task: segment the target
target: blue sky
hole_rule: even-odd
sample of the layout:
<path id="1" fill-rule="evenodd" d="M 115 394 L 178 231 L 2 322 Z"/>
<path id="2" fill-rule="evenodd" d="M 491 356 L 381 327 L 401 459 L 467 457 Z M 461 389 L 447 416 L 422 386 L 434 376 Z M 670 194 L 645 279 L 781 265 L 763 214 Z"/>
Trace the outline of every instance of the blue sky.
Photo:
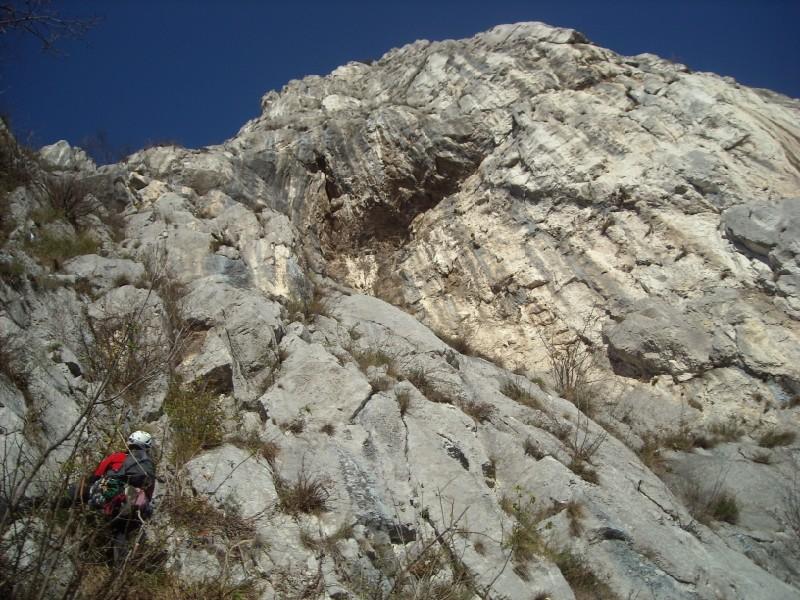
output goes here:
<path id="1" fill-rule="evenodd" d="M 75 144 L 102 130 L 112 146 L 134 149 L 150 141 L 174 140 L 192 148 L 222 142 L 258 113 L 260 98 L 269 89 L 280 89 L 288 80 L 310 74 L 325 74 L 349 60 L 377 58 L 389 49 L 419 39 L 443 39 L 467 37 L 501 23 L 535 20 L 582 30 L 593 42 L 624 54 L 651 52 L 687 64 L 690 68 L 733 76 L 744 84 L 768 88 L 800 98 L 800 38 L 795 31 L 800 20 L 800 0 L 586 1 L 393 1 L 298 2 L 181 0 L 55 0 L 54 7 L 81 15 L 99 15 L 104 19 L 79 41 L 62 43 L 62 55 L 43 54 L 32 41 L 6 36 L 0 48 L 0 112 L 9 116 L 17 136 L 37 146 L 64 138 Z"/>

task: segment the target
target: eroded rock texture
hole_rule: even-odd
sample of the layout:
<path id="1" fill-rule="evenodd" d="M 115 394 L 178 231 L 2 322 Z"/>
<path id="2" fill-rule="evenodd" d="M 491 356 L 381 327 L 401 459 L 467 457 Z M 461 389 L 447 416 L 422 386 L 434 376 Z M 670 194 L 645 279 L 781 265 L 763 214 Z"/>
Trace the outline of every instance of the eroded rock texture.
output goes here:
<path id="1" fill-rule="evenodd" d="M 721 599 L 796 598 L 800 581 L 800 552 L 790 516 L 800 504 L 796 432 L 800 389 L 800 247 L 800 102 L 647 55 L 625 57 L 594 45 L 575 31 L 525 23 L 498 27 L 467 40 L 411 43 L 370 64 L 349 63 L 326 77 L 306 77 L 262 98 L 262 113 L 224 145 L 197 150 L 163 147 L 138 152 L 120 164 L 97 168 L 80 152 L 58 144 L 41 152 L 51 169 L 72 170 L 92 185 L 102 208 L 124 205 L 124 230 L 116 237 L 97 220 L 98 252 L 53 265 L 33 262 L 24 239 L 43 235 L 34 192 L 20 188 L 9 197 L 19 223 L 4 250 L 39 275 L 59 279 L 57 290 L 3 281 L 0 334 L 39 357 L 0 377 L 7 463 L 21 452 L 36 453 L 79 416 L 83 401 L 78 391 L 97 385 L 81 360 L 82 318 L 139 309 L 145 345 L 162 343 L 151 324 L 162 318 L 166 338 L 177 320 L 191 332 L 165 375 L 152 378 L 126 410 L 125 424 L 151 423 L 168 450 L 176 419 L 162 408 L 175 380 L 218 399 L 223 436 L 173 474 L 217 510 L 234 512 L 255 527 L 246 556 L 232 569 L 218 547 L 193 544 L 191 528 L 173 541 L 171 569 L 187 580 L 226 576 L 254 582 L 263 598 L 539 598 L 632 597 Z M 305 478 L 324 486 L 325 506 L 306 511 L 287 500 L 286 490 Z M 551 368 L 567 349 L 580 359 L 582 378 L 571 388 Z M 140 284 L 155 256 L 162 256 L 174 286 Z M 738 500 L 737 517 L 711 510 L 724 491 Z M 578 563 L 608 588 L 581 589 Z M 435 572 L 418 569 L 430 547 L 441 548 Z M 52 470 L 70 453 L 62 449 L 48 458 Z M 41 426 L 21 433 L 34 410 Z"/>

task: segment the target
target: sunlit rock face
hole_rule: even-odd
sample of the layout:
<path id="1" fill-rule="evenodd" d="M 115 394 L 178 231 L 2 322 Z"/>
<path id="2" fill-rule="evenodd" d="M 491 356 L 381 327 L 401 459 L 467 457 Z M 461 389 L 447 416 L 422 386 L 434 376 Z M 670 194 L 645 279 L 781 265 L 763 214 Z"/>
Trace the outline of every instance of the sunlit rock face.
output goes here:
<path id="1" fill-rule="evenodd" d="M 108 190 L 125 206 L 123 231 L 115 238 L 100 224 L 101 249 L 60 266 L 65 287 L 53 292 L 4 286 L 0 332 L 34 348 L 52 345 L 57 314 L 113 305 L 118 313 L 136 308 L 145 267 L 160 255 L 176 286 L 146 296 L 147 319 L 168 319 L 173 304 L 192 333 L 171 364 L 173 375 L 220 398 L 221 445 L 197 454 L 179 471 L 185 485 L 220 511 L 237 511 L 254 523 L 247 561 L 226 574 L 254 581 L 264 598 L 289 598 L 311 589 L 321 597 L 587 598 L 574 566 L 591 571 L 598 598 L 797 598 L 800 555 L 790 517 L 800 501 L 796 432 L 800 391 L 800 102 L 648 55 L 625 57 L 594 45 L 576 31 L 526 23 L 497 27 L 467 40 L 411 43 L 370 64 L 351 62 L 325 77 L 308 77 L 262 98 L 262 114 L 223 145 L 197 150 L 163 147 L 140 151 L 119 164 L 96 168 L 79 151 L 55 144 L 42 158 Z M 3 427 L 13 431 L 48 393 L 64 399 L 44 415 L 46 428 L 22 444 L 32 453 L 81 407 L 80 319 L 68 322 L 46 369 L 65 373 L 23 393 L 7 378 L 0 379 Z M 222 552 L 192 544 L 190 531 L 174 543 L 174 569 L 184 578 L 218 577 L 228 568 Z M 162 412 L 168 377 L 155 378 L 127 414 L 127 423 L 147 421 L 168 440 L 175 424 Z M 305 476 L 325 487 L 325 507 L 310 511 L 293 508 L 284 491 Z M 737 498 L 738 516 L 714 512 L 723 491 Z M 434 572 L 418 568 L 432 546 L 442 551 Z M 34 200 L 17 191 L 16 211 L 31 211 Z M 11 236 L 40 234 L 34 218 Z M 423 596 L 438 585 L 450 588 L 451 596 Z M 247 451 L 267 442 L 271 453 Z"/>

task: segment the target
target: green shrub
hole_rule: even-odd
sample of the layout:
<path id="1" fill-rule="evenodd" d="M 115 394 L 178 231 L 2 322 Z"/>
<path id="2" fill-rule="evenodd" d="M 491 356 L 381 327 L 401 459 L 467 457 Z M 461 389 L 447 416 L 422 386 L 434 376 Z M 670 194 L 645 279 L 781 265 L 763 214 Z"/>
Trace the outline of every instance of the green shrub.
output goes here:
<path id="1" fill-rule="evenodd" d="M 89 233 L 82 233 L 75 235 L 62 235 L 45 232 L 28 244 L 28 248 L 40 261 L 53 262 L 60 262 L 76 256 L 96 253 L 100 246 L 99 242 Z"/>
<path id="2" fill-rule="evenodd" d="M 16 258 L 12 258 L 8 261 L 0 261 L 0 278 L 11 287 L 18 290 L 21 289 L 27 279 L 25 266 L 23 262 Z"/>
<path id="3" fill-rule="evenodd" d="M 737 524 L 739 516 L 739 509 L 737 500 L 733 495 L 727 492 L 722 492 L 713 499 L 709 505 L 709 514 L 714 520 L 727 522 L 731 524 Z"/>
<path id="4" fill-rule="evenodd" d="M 221 443 L 222 439 L 221 423 L 224 418 L 216 394 L 195 386 L 182 387 L 178 381 L 172 381 L 164 405 L 165 412 L 169 418 L 173 434 L 172 445 L 172 459 L 176 466 L 181 466 L 203 449 L 215 446 Z"/>
<path id="5" fill-rule="evenodd" d="M 541 537 L 536 527 L 544 516 L 534 511 L 535 498 L 531 497 L 527 502 L 522 502 L 520 498 L 513 500 L 504 495 L 500 503 L 502 509 L 516 519 L 515 523 L 510 534 L 504 543 L 505 547 L 511 551 L 513 561 L 517 564 L 525 565 L 533 559 L 537 554 L 541 553 L 544 547 Z"/>

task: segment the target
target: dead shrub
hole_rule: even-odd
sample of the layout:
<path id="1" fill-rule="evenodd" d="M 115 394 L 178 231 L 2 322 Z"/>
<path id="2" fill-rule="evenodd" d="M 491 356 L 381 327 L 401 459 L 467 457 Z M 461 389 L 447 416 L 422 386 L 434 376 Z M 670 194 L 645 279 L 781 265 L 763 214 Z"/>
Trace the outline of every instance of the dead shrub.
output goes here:
<path id="1" fill-rule="evenodd" d="M 45 179 L 45 189 L 48 200 L 53 209 L 77 228 L 81 219 L 95 212 L 98 207 L 98 203 L 87 187 L 77 175 L 48 175 Z"/>
<path id="2" fill-rule="evenodd" d="M 107 387 L 109 392 L 122 394 L 128 400 L 134 402 L 155 375 L 166 372 L 173 349 L 169 341 L 163 337 L 163 332 L 155 323 L 147 324 L 140 311 L 127 314 L 107 314 L 103 316 L 93 317 L 86 313 L 83 320 L 89 335 L 81 338 L 80 358 L 86 369 L 86 376 L 92 381 L 108 380 Z M 150 373 L 150 378 L 142 378 L 143 373 Z"/>
<path id="3" fill-rule="evenodd" d="M 570 470 L 587 482 L 595 485 L 599 485 L 599 478 L 596 470 L 583 460 L 573 458 L 569 465 L 567 465 Z"/>
<path id="4" fill-rule="evenodd" d="M 765 433 L 759 438 L 758 445 L 765 448 L 772 448 L 780 446 L 787 446 L 792 444 L 796 438 L 796 433 L 792 431 L 781 431 L 774 429 Z"/>
<path id="5" fill-rule="evenodd" d="M 593 412 L 593 400 L 596 368 L 593 349 L 589 344 L 588 334 L 594 327 L 601 316 L 597 306 L 593 306 L 583 319 L 580 329 L 566 338 L 559 332 L 550 331 L 546 334 L 540 331 L 539 337 L 544 347 L 550 366 L 550 371 L 556 390 L 560 396 L 571 402 L 583 412 L 590 416 Z"/>
<path id="6" fill-rule="evenodd" d="M 568 502 L 565 510 L 569 524 L 570 536 L 577 537 L 582 533 L 583 529 L 582 521 L 585 515 L 585 511 L 583 505 L 575 501 Z"/>
<path id="7" fill-rule="evenodd" d="M 280 452 L 280 446 L 276 442 L 272 441 L 267 441 L 260 445 L 258 449 L 258 453 L 274 468 L 276 458 Z"/>
<path id="8" fill-rule="evenodd" d="M 549 553 L 549 557 L 558 567 L 562 574 L 569 584 L 577 600 L 618 600 L 617 596 L 606 583 L 599 579 L 586 561 L 567 549 Z"/>
<path id="9" fill-rule="evenodd" d="M 461 408 L 463 412 L 472 417 L 475 422 L 482 423 L 490 419 L 495 410 L 493 406 L 485 402 L 476 401 L 472 401 L 461 404 Z"/>
<path id="10" fill-rule="evenodd" d="M 320 432 L 326 435 L 331 436 L 335 435 L 336 430 L 335 426 L 331 423 L 327 423 L 323 425 L 322 425 L 319 430 Z"/>
<path id="11" fill-rule="evenodd" d="M 449 404 L 456 404 L 456 399 L 448 393 L 440 389 L 436 384 L 428 372 L 422 366 L 409 371 L 405 378 L 431 402 Z"/>
<path id="12" fill-rule="evenodd" d="M 290 421 L 285 423 L 279 424 L 280 429 L 283 431 L 287 431 L 295 435 L 301 434 L 305 429 L 306 422 L 303 418 L 298 416 Z"/>
<path id="13" fill-rule="evenodd" d="M 173 495 L 168 494 L 161 501 L 161 510 L 169 515 L 171 524 L 177 527 L 185 529 L 198 536 L 211 533 L 222 535 L 230 540 L 236 540 L 252 538 L 255 534 L 254 524 L 250 521 L 243 519 L 237 510 L 231 508 L 222 511 L 211 505 L 205 497 L 201 496 Z"/>

